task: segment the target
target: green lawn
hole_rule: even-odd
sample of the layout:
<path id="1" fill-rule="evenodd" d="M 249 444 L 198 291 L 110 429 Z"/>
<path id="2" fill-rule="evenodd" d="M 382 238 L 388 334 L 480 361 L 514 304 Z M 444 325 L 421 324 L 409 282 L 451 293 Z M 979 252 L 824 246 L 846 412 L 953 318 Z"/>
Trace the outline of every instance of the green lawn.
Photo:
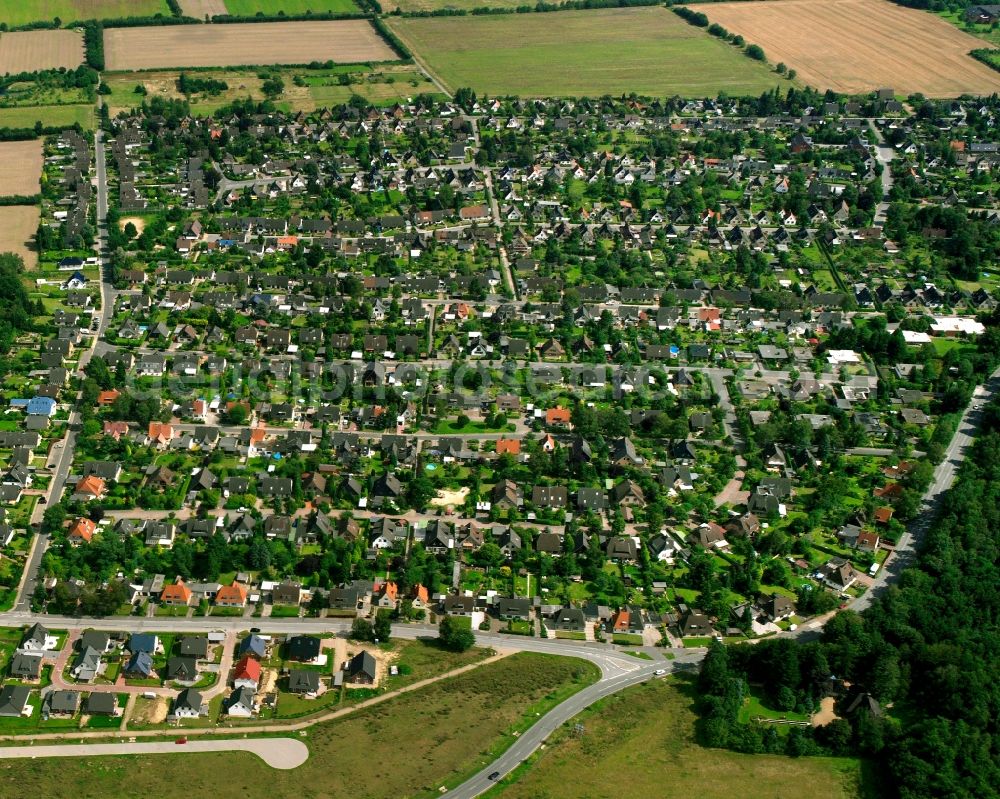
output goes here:
<path id="1" fill-rule="evenodd" d="M 251 16 L 261 13 L 267 16 L 277 15 L 282 11 L 288 16 L 303 14 L 308 12 L 319 13 L 360 13 L 358 6 L 351 0 L 225 0 L 226 7 L 230 14 L 242 16 Z"/>
<path id="2" fill-rule="evenodd" d="M 575 718 L 586 732 L 576 736 L 570 723 L 551 735 L 544 750 L 531 758 L 502 783 L 498 795 L 506 799 L 569 799 L 610 796 L 717 799 L 809 796 L 813 799 L 853 799 L 871 794 L 864 791 L 861 761 L 848 758 L 792 758 L 769 755 L 746 755 L 728 751 L 702 748 L 694 741 L 693 692 L 671 680 L 654 680 L 612 696 Z"/>
<path id="3" fill-rule="evenodd" d="M 423 18 L 389 18 L 391 27 L 449 88 L 468 87 L 491 94 L 595 96 L 631 92 L 649 95 L 680 95 L 701 97 L 725 91 L 734 95 L 757 95 L 776 86 L 780 80 L 765 65 L 754 61 L 661 7 L 612 9 L 537 15 L 532 14 Z"/>
<path id="4" fill-rule="evenodd" d="M 64 23 L 77 20 L 122 18 L 132 16 L 150 16 L 160 13 L 168 17 L 170 13 L 166 0 L 20 0 L 20 2 L 3 2 L 0 11 L 0 22 L 5 23 L 9 26 L 18 26 L 37 21 L 49 21 L 58 16 Z"/>
<path id="5" fill-rule="evenodd" d="M 0 128 L 32 128 L 39 120 L 46 127 L 70 127 L 78 122 L 84 129 L 93 129 L 95 125 L 95 108 L 90 105 L 61 105 L 59 106 L 49 106 L 0 108 Z"/>
<path id="6" fill-rule="evenodd" d="M 741 723 L 745 723 L 751 719 L 768 719 L 792 721 L 808 721 L 808 715 L 791 711 L 779 711 L 766 706 L 758 695 L 751 689 L 739 713 L 738 719 Z"/>

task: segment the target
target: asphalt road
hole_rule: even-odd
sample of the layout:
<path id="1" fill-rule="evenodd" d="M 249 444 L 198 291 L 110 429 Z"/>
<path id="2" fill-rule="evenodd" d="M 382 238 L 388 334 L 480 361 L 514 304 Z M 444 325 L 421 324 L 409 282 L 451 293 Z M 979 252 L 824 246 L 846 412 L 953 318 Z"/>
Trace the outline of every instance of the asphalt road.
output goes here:
<path id="1" fill-rule="evenodd" d="M 259 757 L 272 768 L 286 770 L 297 768 L 307 760 L 310 751 L 304 742 L 290 738 L 260 738 L 256 739 L 208 739 L 190 740 L 181 746 L 175 742 L 117 743 L 111 744 L 69 744 L 29 746 L 12 746 L 0 747 L 0 759 L 28 758 L 116 756 L 146 754 L 174 754 L 239 751 L 249 752 Z"/>

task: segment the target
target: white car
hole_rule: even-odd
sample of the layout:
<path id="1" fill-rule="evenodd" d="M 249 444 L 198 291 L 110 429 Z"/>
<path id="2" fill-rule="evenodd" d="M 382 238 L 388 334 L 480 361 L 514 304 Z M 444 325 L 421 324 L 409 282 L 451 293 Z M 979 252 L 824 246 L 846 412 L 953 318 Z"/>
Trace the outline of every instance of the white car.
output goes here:
<path id="1" fill-rule="evenodd" d="M 654 676 L 665 676 L 668 672 L 664 669 L 658 669 L 654 671 Z"/>

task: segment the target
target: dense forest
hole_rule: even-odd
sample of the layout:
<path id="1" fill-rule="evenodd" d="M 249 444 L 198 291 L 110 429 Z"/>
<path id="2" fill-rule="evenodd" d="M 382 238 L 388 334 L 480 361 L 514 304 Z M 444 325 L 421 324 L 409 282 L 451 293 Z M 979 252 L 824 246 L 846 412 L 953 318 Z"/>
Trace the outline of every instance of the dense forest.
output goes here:
<path id="1" fill-rule="evenodd" d="M 783 751 L 791 755 L 857 753 L 874 759 L 886 777 L 885 786 L 903 799 L 930 797 L 996 797 L 1000 783 L 1000 632 L 997 622 L 1000 615 L 1000 402 L 987 407 L 982 432 L 921 546 L 915 564 L 862 615 L 846 610 L 826 624 L 820 641 L 802 644 L 787 638 L 734 647 L 712 646 L 698 676 L 703 697 L 701 731 L 704 743 L 748 752 Z M 820 728 L 796 727 L 782 737 L 773 725 L 736 722 L 747 691 L 756 691 L 767 706 L 810 713 L 824 695 L 836 695 L 838 719 Z"/>

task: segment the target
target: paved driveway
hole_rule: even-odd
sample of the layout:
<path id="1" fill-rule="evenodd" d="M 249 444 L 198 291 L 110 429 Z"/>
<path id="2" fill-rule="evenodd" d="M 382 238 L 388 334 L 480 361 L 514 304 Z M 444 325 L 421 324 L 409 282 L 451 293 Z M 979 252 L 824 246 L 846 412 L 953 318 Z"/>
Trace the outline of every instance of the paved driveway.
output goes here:
<path id="1" fill-rule="evenodd" d="M 29 746 L 14 746 L 0 747 L 0 759 L 52 757 L 83 757 L 149 754 L 176 754 L 233 751 L 245 751 L 256 755 L 272 768 L 285 770 L 297 768 L 307 760 L 309 753 L 307 746 L 301 741 L 290 738 L 269 738 L 265 739 L 241 739 L 189 740 L 184 746 L 171 742 L 102 744 L 72 744 Z"/>

